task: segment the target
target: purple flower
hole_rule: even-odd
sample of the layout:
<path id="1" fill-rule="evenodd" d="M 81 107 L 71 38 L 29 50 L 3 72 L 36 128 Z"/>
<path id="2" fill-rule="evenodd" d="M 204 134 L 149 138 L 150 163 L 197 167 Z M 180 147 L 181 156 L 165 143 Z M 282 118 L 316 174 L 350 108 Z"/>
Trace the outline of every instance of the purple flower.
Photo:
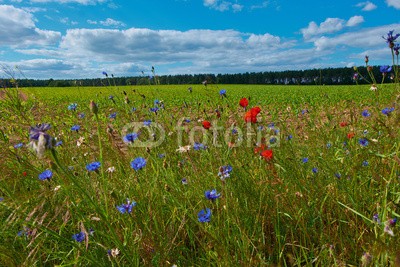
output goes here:
<path id="1" fill-rule="evenodd" d="M 46 180 L 50 180 L 51 179 L 53 174 L 51 170 L 45 170 L 45 171 L 38 175 L 39 179 L 42 181 Z"/>
<path id="2" fill-rule="evenodd" d="M 205 150 L 207 149 L 207 145 L 206 147 L 205 145 L 201 143 L 195 142 L 193 146 L 193 149 L 198 151 L 199 150 Z"/>
<path id="3" fill-rule="evenodd" d="M 79 119 L 83 119 L 85 117 L 85 113 L 79 113 L 78 116 Z"/>
<path id="4" fill-rule="evenodd" d="M 49 124 L 40 124 L 38 125 L 30 128 L 30 133 L 29 133 L 31 141 L 32 140 L 38 141 L 41 134 L 42 136 L 43 134 L 45 141 L 46 139 L 46 145 L 47 147 L 51 147 L 51 137 L 46 133 L 51 127 L 51 125 Z"/>
<path id="5" fill-rule="evenodd" d="M 150 120 L 146 120 L 142 123 L 146 126 L 150 126 L 150 125 L 152 121 L 149 119 Z"/>
<path id="6" fill-rule="evenodd" d="M 228 165 L 224 166 L 221 166 L 219 169 L 219 171 L 218 176 L 219 176 L 221 180 L 225 180 L 225 179 L 230 177 L 230 173 L 231 173 L 233 169 L 232 166 Z"/>
<path id="7" fill-rule="evenodd" d="M 127 198 L 127 202 L 126 204 L 122 204 L 118 206 L 117 205 L 117 209 L 118 209 L 120 213 L 124 214 L 125 213 L 130 213 L 132 212 L 132 208 L 138 204 L 134 201 L 130 202 L 129 198 L 128 200 Z"/>
<path id="8" fill-rule="evenodd" d="M 114 100 L 114 96 L 112 95 L 111 94 L 108 98 L 110 99 L 108 100 Z"/>
<path id="9" fill-rule="evenodd" d="M 89 172 L 96 171 L 100 168 L 101 164 L 100 162 L 93 162 L 91 163 L 86 165 L 86 168 Z"/>
<path id="10" fill-rule="evenodd" d="M 183 185 L 187 185 L 188 183 L 188 182 L 187 178 L 183 178 L 182 177 L 181 182 Z"/>
<path id="11" fill-rule="evenodd" d="M 155 113 L 160 109 L 157 107 L 152 107 L 154 108 L 150 108 L 150 111 Z"/>
<path id="12" fill-rule="evenodd" d="M 75 125 L 71 127 L 71 131 L 76 131 L 77 133 L 80 129 L 80 126 L 79 125 Z"/>
<path id="13" fill-rule="evenodd" d="M 61 146 L 63 143 L 61 140 L 59 141 L 55 144 L 55 147 Z"/>
<path id="14" fill-rule="evenodd" d="M 380 72 L 384 74 L 386 74 L 392 71 L 392 67 L 387 65 L 384 65 L 380 66 Z"/>
<path id="15" fill-rule="evenodd" d="M 77 108 L 77 103 L 70 103 L 72 104 L 68 105 L 67 109 L 68 107 L 68 111 L 69 110 L 75 111 Z"/>
<path id="16" fill-rule="evenodd" d="M 369 143 L 367 139 L 365 138 L 360 138 L 358 142 L 361 146 L 366 147 L 364 146 L 368 146 Z"/>
<path id="17" fill-rule="evenodd" d="M 15 144 L 14 147 L 16 149 L 20 148 L 25 144 L 21 143 L 17 143 L 19 144 Z"/>
<path id="18" fill-rule="evenodd" d="M 216 189 L 212 189 L 214 190 L 209 190 L 205 191 L 205 197 L 210 200 L 212 200 L 212 201 L 220 197 L 221 194 L 219 193 L 217 193 Z"/>
<path id="19" fill-rule="evenodd" d="M 399 55 L 400 44 L 395 44 L 395 46 L 393 48 L 395 55 L 399 56 L 397 55 Z"/>
<path id="20" fill-rule="evenodd" d="M 390 113 L 394 111 L 394 110 L 393 106 L 392 108 L 384 108 L 382 111 L 383 114 L 388 116 Z"/>
<path id="21" fill-rule="evenodd" d="M 364 167 L 367 167 L 369 164 L 370 163 L 366 160 L 365 159 L 362 163 L 363 168 Z"/>
<path id="22" fill-rule="evenodd" d="M 127 143 L 133 143 L 137 138 L 138 140 L 138 134 L 136 133 L 128 133 L 127 135 L 123 137 L 123 141 Z"/>
<path id="23" fill-rule="evenodd" d="M 72 239 L 73 239 L 78 242 L 80 242 L 84 241 L 86 236 L 84 232 L 80 231 L 82 232 L 72 235 Z"/>
<path id="24" fill-rule="evenodd" d="M 379 215 L 378 214 L 374 214 L 373 217 L 373 221 L 378 223 L 379 225 L 381 222 L 379 218 Z"/>
<path id="25" fill-rule="evenodd" d="M 115 119 L 117 115 L 117 113 L 115 112 L 113 113 L 112 113 L 107 117 L 110 119 Z"/>
<path id="26" fill-rule="evenodd" d="M 390 30 L 392 31 L 389 31 L 386 38 L 383 35 L 382 38 L 384 38 L 389 45 L 389 47 L 393 47 L 394 43 L 396 40 L 400 35 L 400 34 L 397 34 L 393 36 L 393 34 L 394 30 Z"/>
<path id="27" fill-rule="evenodd" d="M 136 171 L 137 171 L 145 167 L 146 165 L 146 161 L 143 157 L 140 157 L 136 158 L 130 163 L 132 168 Z"/>
<path id="28" fill-rule="evenodd" d="M 372 115 L 367 111 L 369 110 L 363 110 L 362 113 L 363 118 L 364 117 L 368 117 Z"/>
<path id="29" fill-rule="evenodd" d="M 211 221 L 211 210 L 208 208 L 201 210 L 198 214 L 198 221 L 202 223 L 209 222 Z"/>

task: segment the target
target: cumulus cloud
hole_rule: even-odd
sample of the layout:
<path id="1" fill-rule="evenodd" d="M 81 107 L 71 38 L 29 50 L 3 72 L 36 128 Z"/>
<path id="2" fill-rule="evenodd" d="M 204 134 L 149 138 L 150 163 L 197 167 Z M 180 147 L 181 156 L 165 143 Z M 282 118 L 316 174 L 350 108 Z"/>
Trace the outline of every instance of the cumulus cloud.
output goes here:
<path id="1" fill-rule="evenodd" d="M 377 8 L 377 6 L 371 2 L 369 1 L 365 1 L 367 2 L 361 2 L 356 5 L 357 7 L 361 7 L 362 9 L 360 10 L 365 11 L 371 11 Z"/>
<path id="2" fill-rule="evenodd" d="M 107 18 L 106 20 L 102 21 L 101 21 L 98 23 L 104 26 L 119 27 L 125 27 L 126 25 L 126 24 L 120 21 L 115 20 L 111 18 Z"/>
<path id="3" fill-rule="evenodd" d="M 362 49 L 365 48 L 377 47 L 382 46 L 384 40 L 382 38 L 382 33 L 386 33 L 388 28 L 399 28 L 400 24 L 391 24 L 393 25 L 388 25 L 370 28 L 367 28 L 361 31 L 351 32 L 346 33 L 330 38 L 323 36 L 315 40 L 314 44 L 317 50 L 320 51 L 325 50 L 325 51 L 333 49 L 338 46 L 342 46 L 358 48 Z"/>
<path id="4" fill-rule="evenodd" d="M 396 9 L 400 9 L 400 0 L 386 0 L 387 5 L 390 7 L 394 7 Z"/>
<path id="5" fill-rule="evenodd" d="M 346 22 L 345 20 L 338 18 L 328 18 L 323 22 L 318 25 L 313 21 L 309 23 L 308 27 L 300 30 L 306 40 L 314 36 L 329 33 L 333 33 L 337 32 L 341 30 L 345 27 L 352 27 L 357 25 L 363 22 L 364 20 L 362 16 L 353 16 Z"/>
<path id="6" fill-rule="evenodd" d="M 54 44 L 59 41 L 61 35 L 59 32 L 44 30 L 40 29 L 35 26 L 35 20 L 32 14 L 22 9 L 13 6 L 7 5 L 0 5 L 0 45 L 6 45 L 16 47 L 22 46 L 39 45 L 45 45 Z"/>
<path id="7" fill-rule="evenodd" d="M 203 2 L 204 6 L 223 12 L 231 9 L 235 12 L 238 12 L 242 10 L 244 6 L 236 3 L 232 3 L 231 1 L 217 0 L 203 0 Z"/>
<path id="8" fill-rule="evenodd" d="M 364 20 L 363 16 L 354 16 L 352 17 L 347 21 L 346 26 L 349 27 L 353 27 L 358 25 L 362 23 L 363 21 L 364 23 Z"/>
<path id="9" fill-rule="evenodd" d="M 109 0 L 30 0 L 30 2 L 35 3 L 51 3 L 49 2 L 57 3 L 61 4 L 74 3 L 85 5 L 94 5 L 100 3 L 100 4 L 103 3 L 107 2 Z"/>

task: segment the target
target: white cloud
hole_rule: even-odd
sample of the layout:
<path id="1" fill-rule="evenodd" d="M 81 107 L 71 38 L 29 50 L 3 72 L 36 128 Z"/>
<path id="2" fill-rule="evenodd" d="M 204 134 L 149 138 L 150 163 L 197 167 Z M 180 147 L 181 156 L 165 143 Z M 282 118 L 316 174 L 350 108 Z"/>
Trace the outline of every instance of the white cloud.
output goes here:
<path id="1" fill-rule="evenodd" d="M 310 38 L 318 35 L 334 33 L 339 31 L 346 27 L 352 27 L 357 25 L 363 22 L 364 18 L 361 16 L 353 16 L 346 22 L 345 20 L 338 18 L 328 18 L 323 22 L 318 25 L 313 21 L 310 22 L 307 28 L 303 28 L 300 30 L 303 35 L 304 39 L 310 39 Z"/>
<path id="2" fill-rule="evenodd" d="M 393 25 L 388 25 L 371 28 L 367 28 L 361 31 L 350 32 L 346 33 L 330 38 L 323 36 L 315 40 L 314 43 L 315 46 L 318 51 L 323 51 L 331 50 L 338 46 L 342 46 L 358 48 L 369 48 L 378 47 L 384 45 L 384 41 L 382 38 L 382 33 L 386 33 L 388 28 L 399 28 L 400 24 L 391 24 Z"/>
<path id="3" fill-rule="evenodd" d="M 59 41 L 61 35 L 59 32 L 44 30 L 40 29 L 35 26 L 35 20 L 32 14 L 22 9 L 13 6 L 7 5 L 0 5 L 0 45 L 6 45 L 16 47 L 22 46 L 37 45 L 46 45 L 53 44 Z"/>
<path id="4" fill-rule="evenodd" d="M 377 6 L 371 2 L 369 1 L 365 1 L 367 2 L 361 2 L 356 5 L 358 7 L 362 7 L 362 11 L 371 11 L 377 8 Z"/>
<path id="5" fill-rule="evenodd" d="M 250 8 L 251 10 L 256 9 L 260 9 L 265 8 L 269 6 L 269 1 L 266 1 L 262 2 L 262 3 L 258 5 L 254 5 L 250 6 Z"/>
<path id="6" fill-rule="evenodd" d="M 99 3 L 99 4 L 107 2 L 109 0 L 30 0 L 30 2 L 35 3 L 48 3 L 52 2 L 61 4 L 74 3 L 85 5 L 94 5 Z"/>
<path id="7" fill-rule="evenodd" d="M 364 19 L 363 16 L 355 16 L 351 17 L 347 22 L 346 25 L 347 27 L 351 27 L 356 26 L 362 23 L 363 21 L 364 23 Z"/>
<path id="8" fill-rule="evenodd" d="M 345 21 L 343 19 L 335 18 L 328 18 L 318 26 L 314 21 L 310 22 L 307 28 L 305 28 L 301 29 L 301 34 L 302 32 L 304 38 L 307 39 L 313 36 L 326 33 L 331 33 L 339 31 L 343 29 Z"/>
<path id="9" fill-rule="evenodd" d="M 97 23 L 97 21 L 89 20 L 87 20 L 88 25 L 89 24 L 96 25 Z"/>
<path id="10" fill-rule="evenodd" d="M 386 0 L 387 5 L 390 7 L 394 7 L 396 9 L 400 9 L 400 0 Z"/>
<path id="11" fill-rule="evenodd" d="M 239 12 L 240 11 L 243 9 L 243 5 L 242 5 L 235 3 L 230 2 L 232 1 L 216 0 L 203 0 L 203 5 L 212 9 L 214 9 L 222 12 L 231 9 L 235 12 Z"/>
<path id="12" fill-rule="evenodd" d="M 115 20 L 110 18 L 108 18 L 104 21 L 101 21 L 98 23 L 104 26 L 121 27 L 125 27 L 126 25 L 126 24 L 120 21 Z"/>

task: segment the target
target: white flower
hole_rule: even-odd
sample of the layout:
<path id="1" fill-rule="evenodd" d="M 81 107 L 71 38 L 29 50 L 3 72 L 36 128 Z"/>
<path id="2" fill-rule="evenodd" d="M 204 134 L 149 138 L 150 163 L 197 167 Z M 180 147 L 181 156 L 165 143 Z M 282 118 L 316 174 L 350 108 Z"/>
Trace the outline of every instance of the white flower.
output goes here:
<path id="1" fill-rule="evenodd" d="M 84 142 L 85 138 L 84 137 L 80 137 L 77 141 L 77 146 L 80 147 Z"/>
<path id="2" fill-rule="evenodd" d="M 184 152 L 188 152 L 190 150 L 191 146 L 189 145 L 185 146 L 181 146 L 175 151 L 182 153 Z"/>
<path id="3" fill-rule="evenodd" d="M 378 88 L 377 88 L 375 84 L 372 84 L 372 86 L 370 88 L 371 91 L 377 91 Z"/>
<path id="4" fill-rule="evenodd" d="M 106 172 L 111 173 L 115 172 L 115 168 L 116 167 L 113 166 L 109 167 L 106 171 Z"/>
<path id="5" fill-rule="evenodd" d="M 120 252 L 118 248 L 114 248 L 116 249 L 111 249 L 109 253 L 111 256 L 115 258 L 116 257 L 120 254 Z"/>
<path id="6" fill-rule="evenodd" d="M 54 189 L 55 193 L 57 191 L 62 187 L 59 185 L 55 187 Z"/>

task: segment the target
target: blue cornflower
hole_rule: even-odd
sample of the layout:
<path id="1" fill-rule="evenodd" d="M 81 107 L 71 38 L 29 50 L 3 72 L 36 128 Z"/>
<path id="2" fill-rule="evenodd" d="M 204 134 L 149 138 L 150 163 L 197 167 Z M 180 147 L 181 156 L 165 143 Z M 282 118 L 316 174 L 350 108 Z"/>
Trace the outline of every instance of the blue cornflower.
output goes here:
<path id="1" fill-rule="evenodd" d="M 140 136 L 136 133 L 128 133 L 127 135 L 123 137 L 123 141 L 127 143 L 133 143 L 137 138 L 138 140 L 138 136 Z"/>
<path id="2" fill-rule="evenodd" d="M 130 163 L 132 168 L 136 171 L 137 171 L 145 167 L 146 165 L 146 161 L 143 157 L 140 157 L 136 158 Z"/>
<path id="3" fill-rule="evenodd" d="M 234 127 L 231 131 L 232 134 L 234 135 L 238 133 L 237 129 L 235 128 Z"/>
<path id="4" fill-rule="evenodd" d="M 209 208 L 205 208 L 207 209 L 201 210 L 198 214 L 198 221 L 203 223 L 208 222 L 212 221 L 211 220 L 211 210 Z"/>
<path id="5" fill-rule="evenodd" d="M 77 108 L 77 103 L 70 103 L 72 104 L 68 105 L 67 109 L 68 107 L 68 111 L 69 110 L 75 111 Z"/>
<path id="6" fill-rule="evenodd" d="M 205 150 L 207 149 L 207 145 L 206 147 L 205 145 L 201 143 L 195 142 L 193 146 L 193 149 L 196 150 Z"/>
<path id="7" fill-rule="evenodd" d="M 269 143 L 271 144 L 275 144 L 277 142 L 277 138 L 276 137 L 272 137 L 271 139 L 270 137 Z"/>
<path id="8" fill-rule="evenodd" d="M 373 221 L 378 223 L 379 225 L 381 222 L 379 218 L 379 215 L 378 214 L 374 214 L 373 217 Z"/>
<path id="9" fill-rule="evenodd" d="M 399 54 L 400 44 L 395 44 L 394 48 L 393 46 L 394 53 L 398 56 Z"/>
<path id="10" fill-rule="evenodd" d="M 45 170 L 45 171 L 38 175 L 39 179 L 42 181 L 46 180 L 50 180 L 52 178 L 53 174 L 51 170 Z"/>
<path id="11" fill-rule="evenodd" d="M 219 171 L 218 176 L 219 176 L 221 180 L 225 180 L 225 179 L 230 177 L 230 173 L 231 173 L 233 169 L 232 166 L 228 165 L 224 166 L 221 166 L 219 169 Z"/>
<path id="12" fill-rule="evenodd" d="M 309 112 L 307 109 L 304 109 L 301 111 L 302 115 L 303 115 Z"/>
<path id="13" fill-rule="evenodd" d="M 100 168 L 101 164 L 100 162 L 93 162 L 91 163 L 86 165 L 86 169 L 90 172 L 92 171 L 96 171 Z"/>
<path id="14" fill-rule="evenodd" d="M 225 89 L 221 89 L 219 93 L 221 96 L 226 97 L 226 90 Z"/>
<path id="15" fill-rule="evenodd" d="M 186 123 L 190 123 L 191 121 L 189 118 L 185 118 L 184 121 Z"/>
<path id="16" fill-rule="evenodd" d="M 108 76 L 107 72 L 103 71 L 102 74 L 107 77 L 108 77 Z"/>
<path id="17" fill-rule="evenodd" d="M 394 43 L 396 40 L 400 35 L 400 34 L 397 34 L 393 36 L 393 34 L 394 30 L 390 30 L 392 31 L 389 31 L 386 38 L 383 35 L 382 38 L 384 38 L 389 45 L 389 47 L 393 47 Z"/>
<path id="18" fill-rule="evenodd" d="M 360 138 L 358 142 L 361 146 L 366 147 L 364 146 L 368 146 L 369 143 L 367 139 L 365 138 Z"/>
<path id="19" fill-rule="evenodd" d="M 2 197 L 0 197 L 0 202 L 4 201 L 4 198 Z"/>
<path id="20" fill-rule="evenodd" d="M 288 141 L 292 139 L 294 137 L 290 134 L 286 137 L 286 141 L 287 139 Z"/>
<path id="21" fill-rule="evenodd" d="M 14 147 L 16 149 L 20 148 L 25 144 L 21 143 L 17 143 L 19 144 L 15 144 Z"/>
<path id="22" fill-rule="evenodd" d="M 309 161 L 308 157 L 304 157 L 302 160 L 303 163 L 307 163 Z"/>
<path id="23" fill-rule="evenodd" d="M 368 117 L 371 116 L 371 115 L 368 110 L 363 110 L 362 113 L 363 118 L 364 117 Z"/>
<path id="24" fill-rule="evenodd" d="M 79 119 L 83 119 L 85 117 L 85 113 L 79 113 L 78 116 Z"/>
<path id="25" fill-rule="evenodd" d="M 212 189 L 214 190 L 209 190 L 205 191 L 205 197 L 210 200 L 214 200 L 220 197 L 221 194 L 219 193 L 217 193 L 216 189 Z"/>
<path id="26" fill-rule="evenodd" d="M 84 232 L 80 231 L 82 232 L 72 235 L 72 239 L 73 239 L 78 242 L 80 242 L 84 241 L 86 236 Z"/>
<path id="27" fill-rule="evenodd" d="M 163 154 L 158 154 L 158 158 L 160 158 L 160 159 L 165 157 L 165 154 L 161 153 Z"/>
<path id="28" fill-rule="evenodd" d="M 315 173 L 319 172 L 318 171 L 318 168 L 314 167 L 313 169 L 312 167 L 312 172 Z"/>
<path id="29" fill-rule="evenodd" d="M 393 106 L 392 108 L 387 108 L 387 107 L 383 109 L 382 108 L 382 113 L 385 115 L 389 115 L 390 113 L 394 111 L 394 110 Z"/>
<path id="30" fill-rule="evenodd" d="M 366 160 L 365 159 L 362 163 L 362 166 L 365 167 L 369 166 L 369 162 Z"/>
<path id="31" fill-rule="evenodd" d="M 159 109 L 158 107 L 152 107 L 154 108 L 150 108 L 150 112 L 152 112 L 156 113 Z"/>
<path id="32" fill-rule="evenodd" d="M 35 140 L 38 141 L 41 134 L 42 135 L 43 135 L 46 141 L 46 145 L 51 144 L 50 141 L 51 137 L 46 133 L 51 127 L 51 125 L 49 124 L 40 124 L 38 125 L 30 128 L 30 134 L 29 132 L 30 138 L 31 140 Z"/>
<path id="33" fill-rule="evenodd" d="M 332 145 L 329 141 L 326 145 L 326 146 L 328 149 L 331 148 Z"/>
<path id="34" fill-rule="evenodd" d="M 135 112 L 137 109 L 134 107 L 132 107 L 131 112 Z"/>
<path id="35" fill-rule="evenodd" d="M 335 173 L 336 178 L 340 179 L 341 178 L 341 174 L 339 173 Z"/>
<path id="36" fill-rule="evenodd" d="M 157 99 L 154 100 L 154 105 L 159 105 L 160 103 L 161 102 Z"/>
<path id="37" fill-rule="evenodd" d="M 76 131 L 77 133 L 80 129 L 80 126 L 79 125 L 75 125 L 71 127 L 71 131 Z"/>
<path id="38" fill-rule="evenodd" d="M 127 198 L 127 202 L 126 204 L 122 204 L 118 206 L 117 205 L 117 209 L 118 209 L 120 213 L 124 214 L 125 213 L 130 213 L 132 212 L 132 208 L 138 204 L 134 201 L 130 202 L 129 198 L 128 200 Z"/>
<path id="39" fill-rule="evenodd" d="M 107 117 L 110 119 L 115 119 L 117 115 L 117 113 L 115 112 L 113 113 L 112 113 Z"/>
<path id="40" fill-rule="evenodd" d="M 63 141 L 59 140 L 61 141 L 58 141 L 55 145 L 55 147 L 61 146 L 63 143 Z"/>
<path id="41" fill-rule="evenodd" d="M 110 100 L 114 100 L 114 96 L 112 95 L 111 95 L 107 98 Z"/>
<path id="42" fill-rule="evenodd" d="M 150 120 L 146 120 L 142 123 L 146 126 L 150 126 L 150 125 L 152 121 L 149 119 Z"/>
<path id="43" fill-rule="evenodd" d="M 380 66 L 380 72 L 384 74 L 386 74 L 392 71 L 392 67 L 387 65 L 384 65 Z"/>
<path id="44" fill-rule="evenodd" d="M 183 185 L 187 185 L 188 183 L 188 182 L 187 178 L 183 178 L 182 177 L 181 182 Z"/>

